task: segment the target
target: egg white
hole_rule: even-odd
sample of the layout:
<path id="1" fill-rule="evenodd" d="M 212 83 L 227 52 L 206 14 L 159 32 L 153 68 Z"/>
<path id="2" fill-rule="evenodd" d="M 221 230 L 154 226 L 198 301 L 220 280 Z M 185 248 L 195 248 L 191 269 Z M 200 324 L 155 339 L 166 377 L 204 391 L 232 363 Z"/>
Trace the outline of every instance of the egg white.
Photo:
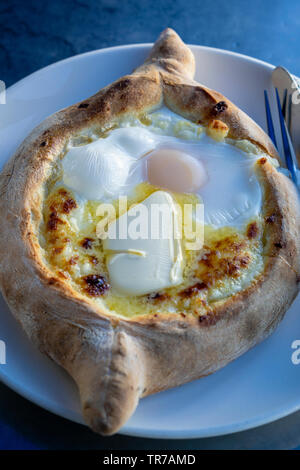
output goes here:
<path id="1" fill-rule="evenodd" d="M 62 161 L 63 173 L 63 183 L 84 199 L 110 202 L 122 195 L 130 195 L 135 187 L 146 179 L 146 161 L 151 151 L 160 148 L 173 148 L 181 150 L 202 162 L 208 175 L 208 181 L 197 193 L 204 206 L 204 222 L 215 227 L 230 226 L 241 227 L 250 219 L 257 217 L 260 213 L 262 197 L 260 186 L 254 171 L 254 164 L 261 155 L 247 152 L 227 142 L 216 142 L 203 131 L 203 127 L 184 119 L 165 107 L 148 115 L 149 121 L 146 126 L 140 119 L 134 117 L 122 118 L 119 128 L 111 130 L 106 138 L 99 138 L 86 145 L 71 146 Z"/>

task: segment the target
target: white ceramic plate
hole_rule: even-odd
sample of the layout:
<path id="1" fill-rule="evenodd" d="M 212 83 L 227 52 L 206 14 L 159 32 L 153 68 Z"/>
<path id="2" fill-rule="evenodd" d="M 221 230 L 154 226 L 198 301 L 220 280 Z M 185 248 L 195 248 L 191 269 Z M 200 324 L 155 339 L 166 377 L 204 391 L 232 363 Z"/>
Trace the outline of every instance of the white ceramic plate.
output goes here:
<path id="1" fill-rule="evenodd" d="M 293 365 L 291 358 L 293 341 L 300 338 L 300 300 L 299 296 L 276 332 L 271 337 L 237 360 L 213 375 L 180 387 L 141 400 L 136 412 L 121 432 L 128 435 L 162 438 L 185 438 L 213 436 L 240 431 L 278 419 L 300 409 L 300 366 Z M 1 165 L 5 162 L 33 127 L 50 114 L 61 108 L 86 98 L 120 76 L 129 72 L 143 61 L 151 45 L 132 45 L 101 50 L 73 57 L 45 68 L 22 80 L 7 90 L 7 104 L 0 106 L 0 153 Z M 0 365 L 0 378 L 13 389 L 30 400 L 57 414 L 77 422 L 82 422 L 77 391 L 74 384 L 64 371 L 38 352 L 29 342 L 9 312 L 4 301 L 0 298 L 0 339 L 5 341 L 7 361 L 6 365 Z M 197 64 L 196 79 L 208 86 L 221 92 L 244 110 L 264 128 L 265 122 L 263 90 L 270 88 L 271 65 L 251 58 L 228 52 L 204 47 L 192 46 Z"/>

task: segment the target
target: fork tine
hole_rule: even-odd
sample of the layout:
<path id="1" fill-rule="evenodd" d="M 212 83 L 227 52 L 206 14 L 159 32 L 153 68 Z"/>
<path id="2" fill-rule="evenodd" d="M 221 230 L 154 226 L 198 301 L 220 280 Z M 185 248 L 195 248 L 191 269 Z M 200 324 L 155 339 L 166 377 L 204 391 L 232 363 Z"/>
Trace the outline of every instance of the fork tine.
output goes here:
<path id="1" fill-rule="evenodd" d="M 277 148 L 277 144 L 275 135 L 273 122 L 271 112 L 270 107 L 267 90 L 264 90 L 265 101 L 266 115 L 268 131 L 269 136 L 273 142 L 276 148 Z"/>
<path id="2" fill-rule="evenodd" d="M 283 97 L 282 108 L 281 106 L 282 112 L 284 119 L 286 119 L 287 105 L 287 97 L 288 91 L 286 88 L 284 91 Z"/>
<path id="3" fill-rule="evenodd" d="M 296 161 L 296 157 L 292 146 L 283 115 L 279 95 L 277 87 L 276 90 L 276 96 L 280 123 L 282 138 L 284 153 L 287 167 L 291 174 L 293 182 L 297 185 L 298 183 Z"/>

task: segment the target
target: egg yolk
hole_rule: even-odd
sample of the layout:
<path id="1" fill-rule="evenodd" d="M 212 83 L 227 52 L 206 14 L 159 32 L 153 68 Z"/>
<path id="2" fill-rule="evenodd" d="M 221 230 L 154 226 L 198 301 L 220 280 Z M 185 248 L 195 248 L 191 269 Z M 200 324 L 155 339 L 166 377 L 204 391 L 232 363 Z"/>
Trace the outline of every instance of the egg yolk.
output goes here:
<path id="1" fill-rule="evenodd" d="M 198 191 L 207 181 L 208 177 L 204 166 L 201 161 L 199 161 L 190 155 L 179 150 L 162 148 L 154 151 L 147 157 L 147 179 L 152 185 L 171 190 L 175 192 L 192 193 Z"/>

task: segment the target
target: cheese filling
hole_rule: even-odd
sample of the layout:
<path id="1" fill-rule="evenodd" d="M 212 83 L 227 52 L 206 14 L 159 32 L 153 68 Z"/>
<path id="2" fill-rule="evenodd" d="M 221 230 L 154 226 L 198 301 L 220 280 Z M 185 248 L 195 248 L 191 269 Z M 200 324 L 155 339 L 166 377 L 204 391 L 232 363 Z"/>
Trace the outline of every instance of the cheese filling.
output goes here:
<path id="1" fill-rule="evenodd" d="M 235 294 L 255 280 L 263 268 L 263 233 L 260 215 L 262 195 L 254 170 L 255 163 L 261 156 L 251 143 L 244 141 L 232 142 L 224 140 L 217 142 L 206 135 L 203 127 L 182 118 L 169 111 L 162 110 L 140 117 L 129 116 L 121 119 L 112 129 L 92 130 L 73 137 L 67 144 L 48 183 L 40 240 L 47 261 L 56 275 L 70 283 L 73 287 L 119 315 L 131 316 L 162 311 L 198 315 L 207 314 L 215 302 Z M 167 216 L 160 227 L 172 235 L 158 238 L 133 236 L 128 225 L 125 239 L 118 235 L 125 219 L 137 213 L 141 205 L 147 212 L 140 211 L 139 224 L 157 229 L 157 220 L 152 217 L 151 207 L 156 204 L 165 205 Z M 178 215 L 178 205 L 182 208 L 187 203 L 194 207 L 201 202 L 204 206 L 204 220 L 193 220 L 204 229 L 204 245 L 196 251 L 189 248 L 186 234 L 178 235 L 185 224 Z M 110 203 L 116 208 L 121 195 L 128 198 L 129 208 L 126 214 L 117 210 L 108 227 L 108 239 L 98 238 L 97 226 L 100 220 L 98 213 L 99 203 Z M 181 169 L 186 176 L 184 193 L 174 193 Z M 165 158 L 163 179 L 159 173 L 159 158 Z M 174 175 L 172 154 L 176 161 L 176 181 Z M 151 182 L 147 181 L 151 170 Z"/>

